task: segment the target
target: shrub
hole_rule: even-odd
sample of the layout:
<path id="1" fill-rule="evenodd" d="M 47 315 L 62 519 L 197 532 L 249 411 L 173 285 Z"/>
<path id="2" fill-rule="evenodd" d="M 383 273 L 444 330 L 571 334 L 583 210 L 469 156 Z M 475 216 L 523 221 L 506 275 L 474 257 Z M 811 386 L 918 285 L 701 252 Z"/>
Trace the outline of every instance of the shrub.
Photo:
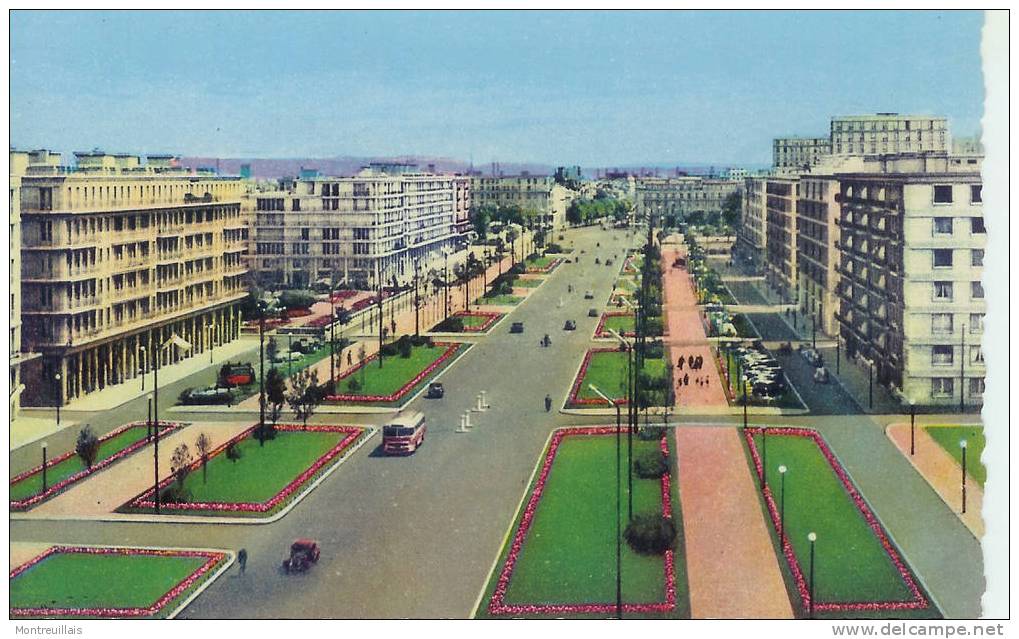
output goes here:
<path id="1" fill-rule="evenodd" d="M 395 357 L 398 353 L 398 349 L 396 343 L 385 344 L 381 349 L 381 352 L 384 357 Z"/>
<path id="2" fill-rule="evenodd" d="M 411 336 L 411 341 L 414 346 L 426 346 L 431 347 L 433 343 L 432 337 L 423 335 Z"/>
<path id="3" fill-rule="evenodd" d="M 563 247 L 557 243 L 550 243 L 546 248 L 546 254 L 551 253 L 563 253 Z"/>
<path id="4" fill-rule="evenodd" d="M 401 358 L 410 358 L 413 347 L 409 335 L 402 335 L 397 342 L 397 347 Z"/>
<path id="5" fill-rule="evenodd" d="M 661 555 L 674 547 L 676 536 L 675 526 L 671 519 L 658 514 L 638 514 L 627 526 L 624 533 L 624 537 L 632 549 L 639 554 Z"/>
<path id="6" fill-rule="evenodd" d="M 642 478 L 649 479 L 659 478 L 668 472 L 668 466 L 667 457 L 659 450 L 647 450 L 637 456 L 634 462 L 634 469 L 637 475 Z"/>
<path id="7" fill-rule="evenodd" d="M 279 305 L 284 306 L 288 309 L 305 309 L 309 308 L 315 303 L 316 299 L 312 293 L 302 290 L 287 290 L 280 293 L 278 300 Z"/>
<path id="8" fill-rule="evenodd" d="M 648 424 L 643 426 L 638 426 L 637 434 L 639 439 L 647 441 L 659 441 L 662 437 L 666 435 L 667 427 L 661 424 L 655 425 Z"/>
<path id="9" fill-rule="evenodd" d="M 663 335 L 664 326 L 663 325 L 663 321 L 661 317 L 648 317 L 645 324 L 647 335 L 652 336 L 659 336 Z"/>
<path id="10" fill-rule="evenodd" d="M 463 318 L 456 316 L 452 316 L 442 321 L 436 328 L 440 331 L 445 332 L 463 332 L 464 328 Z"/>
<path id="11" fill-rule="evenodd" d="M 362 386 L 360 380 L 356 376 L 352 376 L 348 382 L 347 386 L 350 392 L 357 392 L 361 390 Z"/>

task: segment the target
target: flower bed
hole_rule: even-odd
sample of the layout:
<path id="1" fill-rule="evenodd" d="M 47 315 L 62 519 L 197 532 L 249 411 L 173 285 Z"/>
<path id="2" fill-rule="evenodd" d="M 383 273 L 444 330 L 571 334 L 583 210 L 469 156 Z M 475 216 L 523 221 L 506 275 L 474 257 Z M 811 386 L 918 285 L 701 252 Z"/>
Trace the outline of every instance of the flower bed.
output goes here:
<path id="1" fill-rule="evenodd" d="M 445 352 L 438 358 L 395 392 L 389 395 L 366 395 L 349 393 L 329 395 L 324 399 L 331 402 L 356 402 L 360 403 L 375 402 L 398 402 L 416 386 L 453 357 L 462 345 L 462 343 L 434 342 L 434 346 L 446 347 Z M 336 379 L 336 386 L 345 379 L 367 366 L 378 357 L 377 352 L 368 357 L 356 366 L 348 370 Z"/>
<path id="2" fill-rule="evenodd" d="M 610 614 L 616 611 L 616 603 L 604 603 L 556 604 L 551 603 L 529 604 L 509 604 L 504 601 L 516 566 L 534 519 L 560 445 L 565 437 L 583 435 L 614 435 L 617 429 L 612 426 L 597 426 L 558 429 L 553 434 L 538 477 L 521 517 L 487 608 L 489 614 L 498 616 L 507 615 L 549 615 L 558 616 L 572 614 Z M 667 550 L 663 558 L 665 593 L 665 601 L 644 603 L 623 603 L 622 608 L 624 613 L 667 613 L 675 610 L 677 596 L 675 558 L 675 551 Z M 665 473 L 660 480 L 662 515 L 672 519 L 671 483 L 670 473 Z M 663 453 L 668 453 L 667 440 L 663 437 L 660 444 Z"/>
<path id="3" fill-rule="evenodd" d="M 25 579 L 31 575 L 30 570 L 47 560 L 63 555 L 157 557 L 180 559 L 193 558 L 206 561 L 148 606 L 142 607 L 91 606 L 75 607 L 43 606 L 11 606 L 10 617 L 64 617 L 87 618 L 138 618 L 158 616 L 172 612 L 164 608 L 187 593 L 227 560 L 227 553 L 198 550 L 172 550 L 118 547 L 55 546 L 10 571 L 12 593 L 18 577 Z M 111 575 L 97 575 L 96 578 L 111 578 Z"/>
<path id="4" fill-rule="evenodd" d="M 611 334 L 604 329 L 609 319 L 615 317 L 634 317 L 633 313 L 628 311 L 621 312 L 607 312 L 603 313 L 597 326 L 594 336 L 596 338 L 614 338 Z M 618 333 L 625 337 L 634 337 L 636 334 L 635 330 L 630 330 Z"/>
<path id="5" fill-rule="evenodd" d="M 452 315 L 455 317 L 475 317 L 484 319 L 482 324 L 471 326 L 464 324 L 463 332 L 481 333 L 485 332 L 493 326 L 504 315 L 503 313 L 483 311 L 458 311 Z"/>
<path id="6" fill-rule="evenodd" d="M 84 469 L 56 482 L 45 491 L 27 498 L 10 500 L 10 510 L 15 511 L 27 510 L 51 498 L 64 491 L 72 485 L 146 446 L 152 441 L 141 435 L 139 440 L 110 456 L 97 461 L 91 468 Z M 101 452 L 102 445 L 132 428 L 147 428 L 146 422 L 131 422 L 111 431 L 99 439 Z M 17 484 L 42 473 L 42 464 L 12 477 L 9 484 L 12 488 Z M 48 470 L 76 456 L 77 452 L 73 450 L 47 461 L 46 466 Z M 160 420 L 160 433 L 163 437 L 168 433 L 183 426 L 181 423 Z"/>
<path id="7" fill-rule="evenodd" d="M 827 444 L 818 432 L 810 429 L 786 427 L 744 428 L 744 434 L 758 480 L 762 479 L 764 470 L 754 435 L 763 435 L 810 438 L 819 450 L 858 512 L 874 535 L 912 597 L 905 601 L 887 601 L 813 602 L 814 611 L 892 611 L 921 610 L 929 607 L 930 603 L 919 586 L 912 573 L 884 530 L 881 524 Z M 782 550 L 804 608 L 810 607 L 810 588 L 788 535 L 783 535 L 781 542 Z M 767 509 L 776 532 L 781 528 L 781 514 L 770 486 L 766 484 L 762 490 Z"/>
<path id="8" fill-rule="evenodd" d="M 285 432 L 332 433 L 346 434 L 343 438 L 266 502 L 231 502 L 209 501 L 169 502 L 160 501 L 161 512 L 204 511 L 208 514 L 226 513 L 247 514 L 264 514 L 272 512 L 281 507 L 304 486 L 344 455 L 353 444 L 368 432 L 365 428 L 354 426 L 279 424 L 275 430 Z M 153 493 L 150 489 L 127 502 L 122 508 L 128 512 L 136 510 L 152 511 L 156 507 L 152 497 Z M 209 461 L 224 453 L 230 444 L 235 444 L 253 434 L 257 423 L 209 453 Z M 158 489 L 161 493 L 175 481 L 172 474 L 160 482 Z M 200 457 L 189 466 L 192 473 L 201 470 L 202 461 Z"/>
<path id="9" fill-rule="evenodd" d="M 582 398 L 578 397 L 593 356 L 598 353 L 603 353 L 618 352 L 618 348 L 598 348 L 587 351 L 581 365 L 567 400 L 567 405 L 586 406 L 595 405 L 602 406 L 606 403 L 602 398 Z M 627 404 L 627 399 L 623 397 L 615 399 L 615 404 L 622 405 Z"/>
<path id="10" fill-rule="evenodd" d="M 561 258 L 553 258 L 545 267 L 535 266 L 527 266 L 525 273 L 533 273 L 546 274 L 550 273 L 562 263 L 563 259 Z"/>
<path id="11" fill-rule="evenodd" d="M 332 318 L 328 315 L 324 315 L 315 318 L 306 323 L 305 326 L 311 328 L 323 328 L 328 326 L 332 322 Z"/>
<path id="12" fill-rule="evenodd" d="M 331 296 L 331 302 L 340 302 L 344 300 L 349 298 L 354 297 L 358 294 L 358 291 L 352 290 L 339 290 L 333 292 Z"/>
<path id="13" fill-rule="evenodd" d="M 291 319 L 295 318 L 308 316 L 312 314 L 312 311 L 308 308 L 288 308 L 286 311 L 287 318 Z"/>

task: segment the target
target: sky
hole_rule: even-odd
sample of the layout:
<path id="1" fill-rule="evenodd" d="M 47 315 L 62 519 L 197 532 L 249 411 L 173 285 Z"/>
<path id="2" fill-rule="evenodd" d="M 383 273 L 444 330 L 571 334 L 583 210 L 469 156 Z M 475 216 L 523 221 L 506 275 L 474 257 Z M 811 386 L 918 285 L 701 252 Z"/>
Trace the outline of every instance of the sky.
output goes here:
<path id="1" fill-rule="evenodd" d="M 682 163 L 733 165 L 770 163 L 773 136 L 827 135 L 831 115 L 889 112 L 947 115 L 955 137 L 979 133 L 984 91 L 980 56 L 981 12 L 806 12 L 496 12 L 268 12 L 70 12 L 14 11 L 11 17 L 11 145 L 20 148 L 174 154 L 196 156 L 280 158 L 417 154 L 475 160 L 601 166 Z"/>

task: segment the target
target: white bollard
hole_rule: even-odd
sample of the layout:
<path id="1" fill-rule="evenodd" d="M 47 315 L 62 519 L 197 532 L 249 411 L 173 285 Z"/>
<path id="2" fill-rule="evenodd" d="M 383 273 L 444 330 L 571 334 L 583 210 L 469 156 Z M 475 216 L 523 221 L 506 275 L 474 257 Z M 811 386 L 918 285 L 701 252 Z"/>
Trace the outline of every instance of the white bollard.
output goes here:
<path id="1" fill-rule="evenodd" d="M 483 404 L 482 395 L 480 392 L 477 396 L 477 406 L 476 411 L 481 412 L 485 410 Z"/>
<path id="2" fill-rule="evenodd" d="M 470 411 L 468 410 L 469 411 L 465 411 L 464 416 L 465 422 L 465 426 L 467 429 L 471 429 L 472 427 L 470 420 Z"/>
<path id="3" fill-rule="evenodd" d="M 464 433 L 466 432 L 464 416 L 462 415 L 461 415 L 459 427 L 456 430 L 456 432 Z"/>
<path id="4" fill-rule="evenodd" d="M 481 400 L 481 404 L 484 410 L 486 410 L 490 408 L 490 407 L 487 402 L 486 397 L 486 392 L 487 391 L 483 390 L 480 392 Z"/>

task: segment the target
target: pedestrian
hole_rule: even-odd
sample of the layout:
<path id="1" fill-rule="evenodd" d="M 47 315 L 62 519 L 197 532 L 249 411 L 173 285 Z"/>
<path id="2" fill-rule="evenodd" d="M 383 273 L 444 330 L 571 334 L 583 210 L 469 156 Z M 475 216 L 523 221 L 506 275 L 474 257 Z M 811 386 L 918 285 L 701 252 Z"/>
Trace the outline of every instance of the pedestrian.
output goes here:
<path id="1" fill-rule="evenodd" d="M 246 549 L 242 548 L 237 552 L 237 558 L 241 574 L 245 573 L 247 557 L 247 553 Z"/>
<path id="2" fill-rule="evenodd" d="M 397 328 L 396 323 L 394 318 L 392 321 L 391 319 L 391 334 L 395 335 L 396 333 Z"/>
<path id="3" fill-rule="evenodd" d="M 552 401 L 551 396 L 547 394 L 545 397 L 545 408 L 546 412 L 550 412 L 552 405 Z"/>
<path id="4" fill-rule="evenodd" d="M 347 363 L 348 367 L 351 366 L 352 366 L 352 356 L 351 352 L 348 351 L 347 356 Z"/>
<path id="5" fill-rule="evenodd" d="M 689 382 L 689 376 L 688 374 L 684 374 L 683 378 L 683 382 L 685 386 L 688 386 Z"/>
<path id="6" fill-rule="evenodd" d="M 697 371 L 701 369 L 703 365 L 703 357 L 699 355 L 697 357 L 697 367 L 696 365 Z"/>
<path id="7" fill-rule="evenodd" d="M 682 370 L 685 362 L 685 357 L 681 355 L 679 358 L 678 362 L 678 366 L 679 370 Z"/>

